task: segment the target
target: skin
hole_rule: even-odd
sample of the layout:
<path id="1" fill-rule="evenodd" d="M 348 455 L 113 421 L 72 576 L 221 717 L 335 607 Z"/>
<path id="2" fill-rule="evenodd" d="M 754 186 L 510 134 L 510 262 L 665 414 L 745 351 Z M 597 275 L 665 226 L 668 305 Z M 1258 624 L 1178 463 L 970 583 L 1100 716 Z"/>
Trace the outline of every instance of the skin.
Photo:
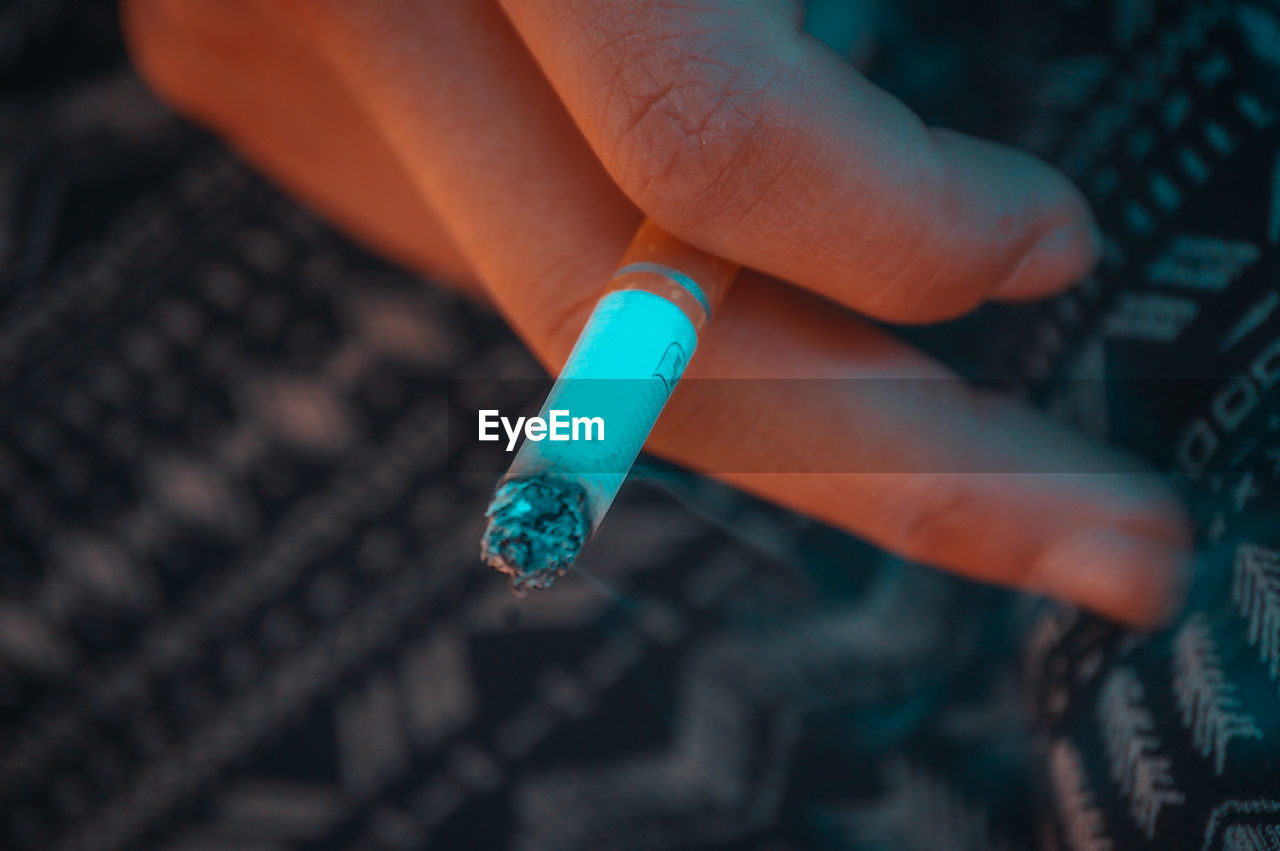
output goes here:
<path id="1" fill-rule="evenodd" d="M 380 0 L 129 0 L 121 7 L 125 32 L 137 69 L 162 98 L 221 135 L 272 177 L 373 250 L 490 301 L 549 370 L 557 371 L 643 215 L 683 240 L 747 266 L 689 366 L 688 378 L 954 378 L 945 368 L 857 316 L 921 323 L 957 316 L 989 299 L 1037 299 L 1068 287 L 1096 263 L 1099 242 L 1086 202 L 1062 175 L 1023 152 L 927 126 L 835 53 L 801 31 L 802 5 L 782 0 L 506 0 Z M 899 554 L 974 578 L 1046 593 L 1133 625 L 1152 625 L 1170 616 L 1179 600 L 1189 535 L 1184 514 L 1159 477 L 1007 400 L 947 382 L 846 382 L 847 394 L 810 382 L 687 382 L 678 389 L 648 444 L 649 450 L 872 540 Z M 1128 474 L 1047 473 L 1049 469 L 1130 470 Z M 796 473 L 722 472 L 779 465 Z"/>

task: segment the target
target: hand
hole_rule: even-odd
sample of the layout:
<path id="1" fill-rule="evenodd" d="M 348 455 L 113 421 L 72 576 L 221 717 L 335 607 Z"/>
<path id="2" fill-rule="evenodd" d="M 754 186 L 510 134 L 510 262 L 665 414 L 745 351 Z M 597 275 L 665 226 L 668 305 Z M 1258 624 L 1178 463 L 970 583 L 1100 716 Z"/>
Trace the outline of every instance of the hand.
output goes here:
<path id="1" fill-rule="evenodd" d="M 374 248 L 412 267 L 473 287 L 491 300 L 550 371 L 558 369 L 643 214 L 690 243 L 748 266 L 699 347 L 689 378 L 948 378 L 946 369 L 845 310 L 892 321 L 919 322 L 954 317 L 989 299 L 1035 299 L 1069 286 L 1094 264 L 1099 245 L 1086 203 L 1064 177 L 1025 153 L 925 125 L 801 28 L 802 4 L 785 0 L 504 0 L 391 0 L 357 3 L 346 0 L 130 0 L 123 5 L 126 35 L 139 70 L 162 96 L 220 133 L 284 185 Z M 1118 467 L 1105 451 L 1013 404 L 977 390 L 924 395 L 912 406 L 878 402 L 875 392 L 832 395 L 811 382 L 736 382 L 728 393 L 677 392 L 648 444 L 651 451 L 851 531 L 905 556 L 983 580 L 1044 592 L 1134 624 L 1151 624 L 1170 614 L 1188 532 L 1177 504 L 1155 475 L 1026 475 L 1046 453 L 1082 459 L 1082 468 Z M 783 453 L 802 474 L 723 473 Z M 958 473 L 955 457 L 987 473 Z M 822 473 L 867 468 L 906 472 Z"/>

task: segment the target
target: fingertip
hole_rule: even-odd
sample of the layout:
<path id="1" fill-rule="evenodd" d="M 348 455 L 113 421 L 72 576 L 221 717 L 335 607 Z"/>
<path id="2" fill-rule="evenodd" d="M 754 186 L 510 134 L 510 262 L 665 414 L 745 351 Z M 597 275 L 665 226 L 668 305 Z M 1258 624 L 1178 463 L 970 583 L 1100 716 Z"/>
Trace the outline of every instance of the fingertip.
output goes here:
<path id="1" fill-rule="evenodd" d="M 1180 612 L 1185 604 L 1191 565 L 1190 553 L 1164 542 L 1111 530 L 1090 529 L 1070 536 L 1053 544 L 1034 564 L 1030 577 L 1035 590 L 1081 606 L 1116 621 L 1140 628 L 1156 628 L 1168 622 Z"/>
<path id="2" fill-rule="evenodd" d="M 1010 274 L 994 292 L 993 297 L 1002 300 L 1019 300 L 1041 298 L 1068 288 L 1093 270 L 1101 256 L 1103 245 L 1101 231 L 1091 217 L 1087 215 L 1054 228 L 1037 240 Z"/>
<path id="3" fill-rule="evenodd" d="M 1022 150 L 935 128 L 933 134 L 951 167 L 947 172 L 966 200 L 951 223 L 970 235 L 979 256 L 991 263 L 981 295 L 1002 300 L 1041 299 L 1071 286 L 1090 272 L 1102 256 L 1103 240 L 1089 205 L 1079 188 L 1061 171 Z"/>

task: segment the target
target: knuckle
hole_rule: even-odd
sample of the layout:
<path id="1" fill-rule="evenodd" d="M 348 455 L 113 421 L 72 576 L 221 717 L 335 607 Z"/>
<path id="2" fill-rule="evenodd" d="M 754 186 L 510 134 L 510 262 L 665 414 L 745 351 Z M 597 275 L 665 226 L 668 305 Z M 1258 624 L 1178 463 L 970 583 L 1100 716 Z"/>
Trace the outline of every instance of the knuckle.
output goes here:
<path id="1" fill-rule="evenodd" d="M 969 536 L 981 521 L 980 512 L 980 499 L 964 481 L 963 476 L 954 473 L 927 477 L 920 483 L 913 483 L 904 495 L 889 533 L 888 548 L 910 559 L 935 561 Z"/>
<path id="2" fill-rule="evenodd" d="M 620 49 L 608 94 L 606 144 L 611 147 L 619 184 L 642 209 L 676 222 L 714 218 L 758 178 L 752 165 L 778 136 L 767 106 L 767 87 L 742 83 L 743 73 L 677 37 L 648 39 Z"/>

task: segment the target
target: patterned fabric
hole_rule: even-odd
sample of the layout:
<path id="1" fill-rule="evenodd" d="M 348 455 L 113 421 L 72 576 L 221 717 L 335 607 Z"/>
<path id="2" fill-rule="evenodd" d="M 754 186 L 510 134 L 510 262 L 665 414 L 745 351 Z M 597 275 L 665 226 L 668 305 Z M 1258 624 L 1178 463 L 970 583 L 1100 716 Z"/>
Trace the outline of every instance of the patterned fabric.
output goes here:
<path id="1" fill-rule="evenodd" d="M 876 77 L 935 122 L 1009 139 L 1059 163 L 1091 194 L 1110 242 L 1102 270 L 1077 291 L 1041 306 L 996 309 L 911 336 L 977 377 L 999 376 L 1040 405 L 1181 475 L 1203 534 L 1189 612 L 1162 634 L 1131 634 L 1073 612 L 904 563 L 840 534 L 654 462 L 643 465 L 575 575 L 519 602 L 475 558 L 490 478 L 452 474 L 443 413 L 449 377 L 531 375 L 536 367 L 495 317 L 360 252 L 149 97 L 124 63 L 109 3 L 16 0 L 0 13 L 0 847 L 8 849 L 485 849 L 1280 849 L 1280 538 L 1273 526 L 1280 460 L 1278 261 L 1280 11 L 1270 2 L 1111 0 L 967 4 L 962 11 L 920 1 L 888 7 Z M 1119 378 L 1193 375 L 1146 411 Z"/>
<path id="2" fill-rule="evenodd" d="M 1041 147 L 1090 193 L 1109 237 L 1108 254 L 1095 284 L 1038 309 L 1025 338 L 1012 347 L 1013 362 L 1032 388 L 1041 376 L 1069 375 L 1045 401 L 1104 439 L 1137 449 L 1183 478 L 1201 533 L 1198 564 L 1188 610 L 1174 627 L 1157 635 L 1126 634 L 1093 619 L 1062 611 L 1041 622 L 1028 642 L 1038 724 L 1037 750 L 1048 766 L 1046 798 L 1055 826 L 1052 844 L 1064 849 L 1280 849 L 1280 531 L 1277 527 L 1280 465 L 1280 291 L 1280 160 L 1279 103 L 1280 23 L 1274 3 L 1115 3 L 1112 36 L 1127 35 L 1121 62 L 1084 53 L 1058 72 L 1058 92 L 1091 77 L 1087 91 L 1077 88 L 1081 109 L 1056 109 L 1046 123 L 1073 122 L 1077 127 Z M 1165 398 L 1125 398 L 1122 377 L 1172 377 Z"/>

